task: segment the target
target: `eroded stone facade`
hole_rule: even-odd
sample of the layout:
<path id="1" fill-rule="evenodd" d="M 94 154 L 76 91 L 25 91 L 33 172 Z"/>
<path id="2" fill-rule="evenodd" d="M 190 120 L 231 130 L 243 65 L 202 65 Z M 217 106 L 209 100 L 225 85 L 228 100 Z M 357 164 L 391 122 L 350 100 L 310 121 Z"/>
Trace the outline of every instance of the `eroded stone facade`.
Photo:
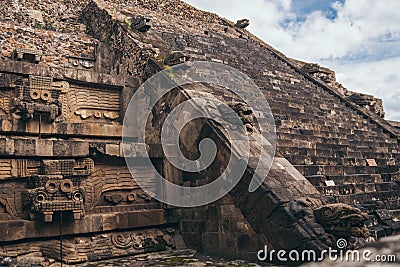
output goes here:
<path id="1" fill-rule="evenodd" d="M 378 105 L 367 104 L 371 112 L 355 103 L 334 86 L 334 72 L 313 65 L 303 68 L 237 25 L 210 13 L 200 11 L 180 1 L 66 1 L 62 3 L 41 1 L 8 1 L 0 9 L 2 56 L 0 63 L 0 243 L 0 256 L 14 257 L 33 252 L 71 263 L 97 260 L 163 250 L 171 251 L 186 246 L 207 253 L 212 253 L 227 257 L 255 260 L 257 251 L 265 245 L 277 249 L 319 250 L 334 246 L 337 239 L 346 237 L 352 249 L 370 240 L 400 232 L 399 138 L 398 131 L 382 118 Z M 248 74 L 263 91 L 273 112 L 277 129 L 277 154 L 270 173 L 261 187 L 251 194 L 247 190 L 257 163 L 250 160 L 242 180 L 228 195 L 215 203 L 200 208 L 182 209 L 159 203 L 143 192 L 134 179 L 148 180 L 148 186 L 156 187 L 154 175 L 142 160 L 146 148 L 157 170 L 169 181 L 186 186 L 199 186 L 213 180 L 229 158 L 229 143 L 221 126 L 211 121 L 195 121 L 181 134 L 182 148 L 191 157 L 198 155 L 197 146 L 202 138 L 212 138 L 220 149 L 211 169 L 196 174 L 182 172 L 171 165 L 165 158 L 160 143 L 160 126 L 166 117 L 166 106 L 170 110 L 191 97 L 211 96 L 227 103 L 238 113 L 251 140 L 251 157 L 256 158 L 263 149 L 252 112 L 227 89 L 205 84 L 188 85 L 173 91 L 155 107 L 147 123 L 148 135 L 145 144 L 132 142 L 130 149 L 132 158 L 138 168 L 136 173 L 130 173 L 125 163 L 121 141 L 122 123 L 129 101 L 139 85 L 158 71 L 179 63 L 198 60 L 224 63 Z M 318 212 L 333 207 L 355 212 L 353 229 L 342 230 L 323 219 Z M 59 253 L 60 218 L 63 223 L 62 233 L 68 237 L 62 260 Z M 346 223 L 346 216 L 338 216 L 334 224 Z M 214 116 L 222 116 L 225 111 L 214 108 Z"/>

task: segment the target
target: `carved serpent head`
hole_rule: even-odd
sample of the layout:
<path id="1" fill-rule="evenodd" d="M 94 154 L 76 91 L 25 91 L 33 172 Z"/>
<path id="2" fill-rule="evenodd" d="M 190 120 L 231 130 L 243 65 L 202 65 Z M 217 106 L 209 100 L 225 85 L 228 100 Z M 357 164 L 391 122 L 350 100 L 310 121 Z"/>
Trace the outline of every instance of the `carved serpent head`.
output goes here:
<path id="1" fill-rule="evenodd" d="M 330 233 L 336 236 L 351 237 L 349 236 L 362 237 L 367 238 L 369 234 L 368 229 L 364 226 L 364 222 L 368 220 L 368 214 L 361 212 L 361 210 L 357 208 L 352 207 L 346 204 L 338 203 L 336 204 L 331 204 L 323 206 L 314 210 L 314 214 L 317 222 L 324 226 L 325 230 Z"/>

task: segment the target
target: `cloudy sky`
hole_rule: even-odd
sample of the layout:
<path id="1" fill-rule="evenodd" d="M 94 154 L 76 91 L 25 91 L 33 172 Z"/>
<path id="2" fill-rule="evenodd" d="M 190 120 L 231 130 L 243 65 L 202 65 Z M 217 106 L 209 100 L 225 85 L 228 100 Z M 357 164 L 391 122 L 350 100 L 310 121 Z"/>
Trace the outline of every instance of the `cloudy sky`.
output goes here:
<path id="1" fill-rule="evenodd" d="M 280 51 L 291 57 L 310 62 L 315 62 L 335 70 L 338 81 L 351 90 L 371 94 L 383 99 L 387 119 L 400 120 L 400 0 L 254 0 L 183 0 L 196 7 L 216 13 L 233 21 L 243 18 L 250 18 L 249 30 Z"/>

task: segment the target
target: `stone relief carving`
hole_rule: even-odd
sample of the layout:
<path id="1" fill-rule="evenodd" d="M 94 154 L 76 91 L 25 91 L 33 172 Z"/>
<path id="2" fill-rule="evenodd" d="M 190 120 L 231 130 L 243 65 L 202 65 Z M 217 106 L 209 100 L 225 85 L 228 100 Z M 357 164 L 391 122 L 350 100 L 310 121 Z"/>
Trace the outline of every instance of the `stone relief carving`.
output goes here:
<path id="1" fill-rule="evenodd" d="M 68 91 L 63 101 L 65 108 L 63 108 L 63 115 L 66 119 L 68 121 L 72 119 L 79 120 L 109 120 L 113 121 L 119 118 L 120 106 L 120 91 L 116 90 L 105 89 L 84 87 L 70 86 Z"/>
<path id="2" fill-rule="evenodd" d="M 42 120 L 44 122 L 50 123 L 62 121 L 80 121 L 84 120 L 95 121 L 116 121 L 120 116 L 121 91 L 117 89 L 102 88 L 73 85 L 66 81 L 53 81 L 53 77 L 47 77 L 30 75 L 28 79 L 20 76 L 15 76 L 3 73 L 0 77 L 0 115 L 8 116 L 11 114 L 14 119 L 25 121 L 34 120 L 38 120 L 38 115 L 43 115 Z"/>
<path id="3" fill-rule="evenodd" d="M 147 32 L 151 27 L 151 19 L 146 17 L 140 16 L 138 17 L 134 17 L 130 19 L 131 27 L 133 29 L 137 30 L 141 32 Z"/>
<path id="4" fill-rule="evenodd" d="M 164 64 L 171 66 L 172 66 L 183 63 L 189 60 L 190 58 L 188 55 L 180 51 L 171 51 L 166 57 L 164 61 Z"/>
<path id="5" fill-rule="evenodd" d="M 248 19 L 241 19 L 237 21 L 235 25 L 237 27 L 242 29 L 247 28 L 250 24 L 250 20 Z"/>
<path id="6" fill-rule="evenodd" d="M 314 214 L 317 221 L 319 223 L 324 227 L 327 232 L 332 234 L 336 236 L 347 237 L 362 237 L 367 238 L 369 234 L 368 228 L 364 227 L 364 222 L 368 221 L 368 215 L 360 210 L 361 209 L 354 208 L 346 204 L 338 203 L 323 206 L 314 210 Z"/>
<path id="7" fill-rule="evenodd" d="M 252 109 L 243 103 L 234 101 L 228 103 L 229 107 L 236 112 L 244 125 L 245 125 L 247 134 L 252 134 L 255 130 L 254 126 L 255 118 Z M 229 111 L 224 108 L 223 106 L 219 106 L 219 110 L 223 118 L 229 122 L 233 123 L 235 122 L 234 118 L 230 118 Z"/>
<path id="8" fill-rule="evenodd" d="M 96 168 L 92 159 L 87 158 L 78 160 L 72 159 L 48 160 L 18 159 L 6 159 L 0 160 L 0 204 L 4 207 L 5 213 L 1 218 L 14 219 L 42 220 L 52 223 L 54 212 L 71 212 L 74 219 L 78 220 L 86 214 L 103 212 L 104 209 L 111 212 L 132 211 L 144 206 L 151 207 L 159 204 L 138 186 L 132 175 L 126 167 L 119 168 L 109 165 L 100 165 Z M 149 186 L 152 186 L 153 174 L 144 168 L 134 175 L 149 180 Z"/>
<path id="9" fill-rule="evenodd" d="M 149 196 L 144 194 L 143 190 L 139 187 L 127 168 L 125 167 L 119 169 L 113 168 L 110 166 L 99 166 L 97 170 L 89 177 L 82 182 L 82 187 L 84 187 L 86 199 L 85 206 L 87 212 L 90 213 L 101 207 L 110 206 L 116 206 L 117 209 L 120 205 L 122 210 L 126 210 L 128 206 L 134 203 L 139 204 L 147 203 L 153 199 Z M 151 181 L 153 177 L 151 173 L 150 174 L 144 173 L 138 173 L 135 175 L 145 177 Z"/>
<path id="10" fill-rule="evenodd" d="M 174 247 L 173 241 L 171 238 L 171 233 L 168 234 L 161 231 L 157 231 L 151 235 L 143 233 L 132 234 L 128 233 L 119 233 L 111 234 L 111 243 L 118 249 L 122 249 L 127 250 L 131 249 L 140 251 L 145 252 L 152 252 L 163 251 L 167 249 L 167 247 Z"/>
<path id="11" fill-rule="evenodd" d="M 108 233 L 95 234 L 90 237 L 84 236 L 68 237 L 64 237 L 63 242 L 63 261 L 68 264 L 76 264 L 91 261 L 102 260 L 110 258 L 141 254 L 158 251 L 171 251 L 181 246 L 182 241 L 176 233 L 174 228 L 168 228 L 164 229 L 148 229 Z M 0 246 L 0 255 L 4 255 L 6 251 L 9 255 L 18 256 L 23 255 L 29 252 L 42 252 L 43 256 L 53 258 L 60 260 L 60 240 L 52 239 L 54 240 L 48 240 L 32 241 L 24 243 L 14 244 L 8 244 L 6 248 Z M 186 251 L 189 253 L 195 251 Z"/>
<path id="12" fill-rule="evenodd" d="M 43 160 L 39 175 L 32 175 L 29 180 L 29 189 L 24 190 L 24 206 L 30 211 L 30 219 L 35 220 L 42 214 L 45 222 L 52 222 L 54 212 L 72 212 L 75 220 L 81 219 L 85 212 L 84 206 L 85 196 L 85 190 L 81 185 L 81 181 L 92 173 L 94 168 L 93 160 L 89 159 L 81 160 Z"/>
<path id="13" fill-rule="evenodd" d="M 21 61 L 25 61 L 36 64 L 40 62 L 43 54 L 43 52 L 38 50 L 23 48 L 16 48 L 13 53 L 12 58 L 15 60 Z"/>
<path id="14" fill-rule="evenodd" d="M 28 85 L 18 86 L 19 96 L 13 100 L 13 114 L 14 118 L 25 120 L 30 120 L 34 118 L 35 114 L 46 115 L 49 123 L 54 122 L 57 117 L 61 115 L 61 103 L 59 100 L 60 90 L 52 87 L 53 77 L 34 76 L 29 76 L 29 81 Z"/>
<path id="15" fill-rule="evenodd" d="M 9 111 L 10 98 L 7 96 L 10 95 L 6 92 L 2 91 L 0 91 L 0 115 L 8 115 Z"/>
<path id="16" fill-rule="evenodd" d="M 21 193 L 22 191 L 18 183 L 13 182 L 9 182 L 7 183 L 1 183 L 0 186 L 0 204 L 5 207 L 5 212 L 7 215 L 9 220 L 10 219 L 16 219 L 22 217 L 22 195 Z"/>

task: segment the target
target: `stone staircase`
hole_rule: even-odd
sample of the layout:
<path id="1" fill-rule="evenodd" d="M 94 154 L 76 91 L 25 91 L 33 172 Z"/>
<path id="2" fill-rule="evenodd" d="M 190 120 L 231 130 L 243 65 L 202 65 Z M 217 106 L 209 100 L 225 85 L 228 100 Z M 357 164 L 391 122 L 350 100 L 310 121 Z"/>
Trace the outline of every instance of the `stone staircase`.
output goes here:
<path id="1" fill-rule="evenodd" d="M 317 218 L 315 211 L 332 203 L 345 203 L 368 213 L 370 234 L 374 239 L 400 232 L 399 136 L 397 131 L 381 118 L 347 100 L 332 88 L 305 73 L 284 56 L 246 31 L 234 27 L 232 23 L 215 15 L 195 10 L 176 0 L 160 5 L 161 0 L 117 1 L 110 2 L 92 1 L 82 10 L 87 1 L 82 1 L 75 7 L 76 1 L 68 1 L 61 9 L 51 5 L 51 1 L 20 1 L 23 9 L 12 12 L 15 2 L 6 0 L 11 8 L 0 7 L 0 13 L 7 16 L 3 39 L 11 39 L 5 45 L 3 57 L 8 58 L 15 45 L 23 46 L 22 42 L 15 42 L 18 32 L 24 30 L 36 34 L 28 41 L 39 44 L 36 48 L 47 54 L 55 52 L 40 45 L 74 39 L 68 49 L 59 54 L 67 54 L 69 62 L 56 60 L 48 66 L 61 67 L 55 74 L 50 68 L 41 74 L 51 72 L 56 80 L 69 81 L 75 89 L 87 90 L 80 85 L 88 83 L 103 95 L 103 88 L 112 86 L 121 91 L 121 105 L 125 105 L 139 85 L 162 67 L 171 51 L 180 51 L 193 60 L 203 60 L 224 63 L 249 75 L 263 91 L 275 117 L 277 136 L 277 154 L 268 177 L 255 192 L 249 194 L 248 189 L 256 166 L 254 161 L 249 162 L 243 179 L 225 198 L 216 203 L 190 210 L 164 206 L 145 196 L 135 204 L 119 204 L 120 193 L 101 196 L 103 188 L 121 187 L 132 178 L 124 175 L 117 179 L 125 165 L 122 160 L 121 145 L 116 140 L 121 133 L 96 124 L 91 128 L 67 128 L 68 124 L 59 123 L 53 132 L 48 131 L 47 135 L 76 137 L 81 135 L 85 140 L 101 134 L 101 141 L 50 140 L 44 147 L 53 147 L 56 157 L 94 157 L 96 168 L 108 170 L 92 176 L 85 189 L 86 196 L 101 197 L 101 202 L 88 205 L 89 212 L 76 226 L 65 231 L 66 235 L 87 235 L 100 252 L 88 261 L 123 255 L 108 253 L 116 249 L 131 247 L 130 239 L 116 232 L 125 229 L 159 228 L 163 225 L 178 225 L 189 244 L 209 252 L 232 256 L 251 257 L 265 244 L 278 249 L 323 249 L 334 246 L 336 239 L 344 236 L 330 232 Z M 0 227 L 0 235 L 5 241 L 50 238 L 58 234 L 58 223 L 47 226 L 45 232 L 31 230 L 35 222 L 26 219 L 14 222 L 9 219 L 21 219 L 17 213 L 6 216 L 4 204 L 0 203 L 0 218 L 7 227 Z M 209 181 L 217 171 L 212 168 L 201 174 L 181 173 L 169 166 L 156 143 L 151 154 L 158 168 L 166 173 L 166 179 L 189 186 L 198 186 Z M 44 156 L 39 142 L 16 140 L 20 137 L 11 139 L 25 148 L 7 146 L 9 139 L 3 137 L 7 169 L 12 165 L 14 158 Z M 224 165 L 229 151 L 228 142 L 218 125 L 210 123 L 196 128 L 212 135 L 222 149 L 216 165 Z M 185 97 L 211 93 L 226 102 L 233 97 L 228 90 L 201 84 L 186 87 Z M 150 15 L 154 26 L 146 33 L 131 30 L 123 14 Z M 101 68 L 112 74 L 121 73 L 124 78 L 118 85 L 119 76 L 108 76 L 92 66 L 74 61 L 96 52 L 98 42 L 109 52 L 99 53 L 97 65 L 110 61 Z M 22 207 L 12 191 L 21 190 L 22 181 L 7 173 L 4 178 L 12 180 L 2 183 L 2 195 L 15 206 Z M 43 71 L 37 65 L 24 69 L 28 65 L 3 61 L 4 73 L 30 74 Z M 57 19 L 44 22 L 44 29 L 36 23 L 31 25 L 30 8 Z M 85 255 L 89 248 L 71 240 L 70 258 L 75 261 L 74 252 L 80 249 Z M 17 19 L 13 31 L 8 24 L 14 15 L 21 14 L 30 15 Z M 254 157 L 261 148 L 257 142 L 253 142 Z M 185 137 L 193 142 L 197 133 L 189 133 Z M 346 205 L 340 205 L 353 212 L 361 212 Z M 178 94 L 175 98 L 180 101 L 185 98 Z M 53 244 L 46 247 L 54 253 Z M 17 246 L 16 250 L 27 250 L 22 246 Z M 52 38 L 55 32 L 61 40 Z M 152 126 L 157 126 L 159 121 L 154 120 Z M 104 136 L 103 128 L 111 136 Z M 113 122 L 116 130 L 121 125 Z M 103 232 L 112 233 L 106 237 Z M 350 233 L 348 239 L 356 236 Z"/>
<path id="2" fill-rule="evenodd" d="M 395 131 L 382 126 L 378 118 L 369 116 L 362 111 L 355 115 L 353 106 L 346 105 L 345 109 L 338 110 L 336 109 L 344 99 L 339 99 L 339 105 L 337 100 L 326 99 L 325 103 L 313 110 L 314 116 L 306 124 L 314 119 L 313 123 L 317 122 L 319 126 L 302 128 L 295 125 L 285 115 L 278 123 L 278 149 L 318 190 L 321 194 L 330 197 L 335 202 L 349 204 L 357 207 L 369 214 L 368 226 L 372 237 L 379 238 L 388 235 L 398 234 L 400 230 L 399 214 L 400 200 L 400 183 L 396 174 L 399 170 L 398 161 L 398 138 Z M 327 120 L 325 116 L 320 116 L 323 110 L 330 111 L 331 115 L 338 115 L 343 121 Z M 306 103 L 307 99 L 297 94 L 297 101 L 289 103 L 290 107 L 302 102 Z M 312 79 L 306 83 L 311 87 L 319 90 Z M 290 114 L 296 116 L 295 112 L 303 112 L 297 108 L 290 110 Z M 300 139 L 304 142 L 299 144 L 292 141 Z M 291 66 L 285 62 L 285 66 Z"/>
<path id="3" fill-rule="evenodd" d="M 195 18 L 198 11 L 188 15 L 184 12 L 178 15 L 168 10 L 161 16 L 165 7 L 149 8 L 115 1 L 108 11 L 117 16 L 120 9 L 128 8 L 130 14 L 144 15 L 152 17 L 153 27 L 144 34 L 133 31 L 128 32 L 133 40 L 139 40 L 149 47 L 156 48 L 158 55 L 155 59 L 161 64 L 171 51 L 181 51 L 193 61 L 204 60 L 227 64 L 249 75 L 264 92 L 275 118 L 277 134 L 277 156 L 285 158 L 314 185 L 316 189 L 332 203 L 339 202 L 353 205 L 368 213 L 370 217 L 369 227 L 374 238 L 398 232 L 397 220 L 399 205 L 399 187 L 396 181 L 395 173 L 399 171 L 399 138 L 396 130 L 383 119 L 351 102 L 320 80 L 313 78 L 291 63 L 289 59 L 248 32 L 237 28 L 228 22 L 212 17 L 206 22 Z M 261 225 L 246 208 L 242 208 L 238 200 L 237 206 L 253 227 Z M 97 35 L 106 36 L 102 28 Z M 266 205 L 262 205 L 261 211 L 267 209 Z M 268 235 L 268 230 L 264 229 L 263 233 Z M 91 24 L 95 28 L 96 23 Z"/>
<path id="4" fill-rule="evenodd" d="M 263 89 L 276 120 L 277 132 L 277 153 L 287 159 L 316 187 L 321 194 L 326 196 L 333 202 L 339 202 L 353 205 L 368 213 L 370 217 L 369 227 L 371 234 L 375 238 L 400 232 L 399 214 L 400 204 L 400 186 L 394 174 L 399 171 L 399 152 L 398 137 L 394 129 L 383 120 L 344 99 L 334 89 L 303 73 L 277 52 L 252 39 L 236 39 L 215 33 L 212 39 L 207 36 L 191 35 L 187 33 L 174 38 L 164 34 L 164 41 L 168 43 L 170 50 L 202 51 L 191 55 L 194 58 L 221 61 L 244 72 L 254 79 L 258 86 Z"/>

